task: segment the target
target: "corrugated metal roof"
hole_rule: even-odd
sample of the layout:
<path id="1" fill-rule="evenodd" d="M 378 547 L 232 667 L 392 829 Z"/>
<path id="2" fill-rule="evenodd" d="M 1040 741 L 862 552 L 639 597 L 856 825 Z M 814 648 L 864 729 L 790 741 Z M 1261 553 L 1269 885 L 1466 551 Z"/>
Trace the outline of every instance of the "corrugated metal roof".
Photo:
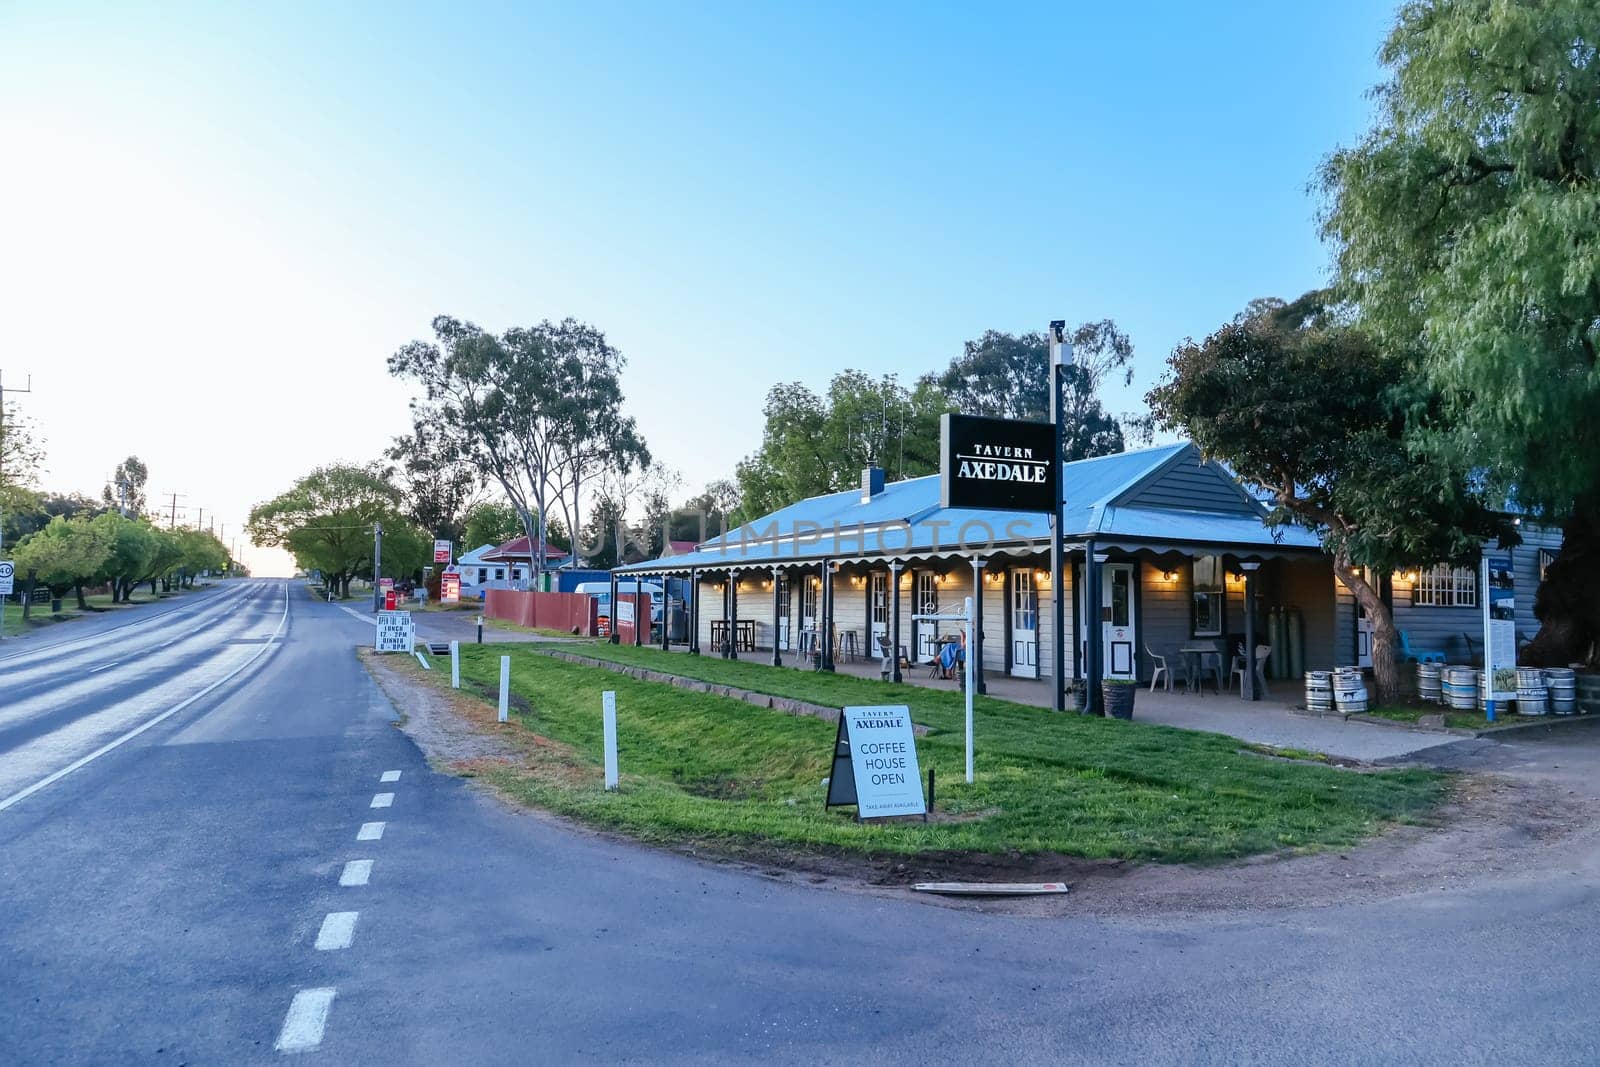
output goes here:
<path id="1" fill-rule="evenodd" d="M 619 572 L 753 566 L 821 560 L 895 557 L 908 559 L 1047 549 L 1051 533 L 1047 513 L 941 508 L 938 475 L 893 482 L 864 504 L 857 489 L 818 496 L 791 505 L 705 543 L 692 553 L 620 567 Z M 1075 542 L 1089 536 L 1151 545 L 1212 544 L 1245 551 L 1316 550 L 1320 543 L 1311 532 L 1296 528 L 1273 529 L 1252 516 L 1175 508 L 1117 507 L 1112 502 L 1192 446 L 1180 442 L 1063 464 L 1066 538 Z"/>

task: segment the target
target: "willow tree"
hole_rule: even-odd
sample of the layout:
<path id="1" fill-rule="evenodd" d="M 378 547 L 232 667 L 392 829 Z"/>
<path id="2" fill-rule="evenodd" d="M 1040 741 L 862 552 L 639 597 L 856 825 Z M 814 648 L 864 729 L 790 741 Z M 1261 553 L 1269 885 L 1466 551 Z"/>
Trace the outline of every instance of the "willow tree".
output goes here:
<path id="1" fill-rule="evenodd" d="M 1329 311 L 1324 293 L 1310 293 L 1295 302 L 1261 301 L 1199 343 L 1187 340 L 1171 354 L 1167 378 L 1147 396 L 1153 412 L 1164 428 L 1184 431 L 1207 457 L 1225 462 L 1246 484 L 1275 503 L 1273 522 L 1297 524 L 1316 533 L 1332 559 L 1333 572 L 1373 622 L 1373 670 L 1377 701 L 1392 702 L 1399 694 L 1395 623 L 1378 577 L 1417 563 L 1459 561 L 1476 552 L 1484 537 L 1514 537 L 1508 522 L 1471 493 L 1472 479 L 1440 460 L 1416 461 L 1407 442 L 1415 428 L 1428 428 L 1438 413 L 1437 399 L 1409 373 L 1409 360 L 1378 345 Z"/>
<path id="2" fill-rule="evenodd" d="M 1565 542 L 1534 602 L 1542 632 L 1523 652 L 1525 662 L 1547 665 L 1600 656 L 1600 344 L 1600 15 L 1593 0 L 1434 0 L 1405 4 L 1380 54 L 1390 76 L 1376 91 L 1376 124 L 1358 145 L 1332 154 L 1321 171 L 1327 199 L 1324 232 L 1336 245 L 1341 285 L 1359 309 L 1361 324 L 1385 345 L 1417 349 L 1422 371 L 1444 399 L 1447 418 L 1418 440 L 1428 454 L 1475 467 L 1502 493 L 1545 523 L 1562 525 Z"/>

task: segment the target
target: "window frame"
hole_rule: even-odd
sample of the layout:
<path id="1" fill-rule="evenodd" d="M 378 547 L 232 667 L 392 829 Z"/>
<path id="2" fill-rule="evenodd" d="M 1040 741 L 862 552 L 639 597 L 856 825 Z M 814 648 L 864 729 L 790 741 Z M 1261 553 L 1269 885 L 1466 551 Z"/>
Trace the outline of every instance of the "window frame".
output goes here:
<path id="1" fill-rule="evenodd" d="M 1197 638 L 1222 638 L 1227 632 L 1227 601 L 1226 576 L 1222 557 L 1217 554 L 1191 556 L 1190 575 L 1190 636 Z M 1215 629 L 1200 630 L 1199 625 L 1199 605 L 1201 595 L 1215 598 L 1216 610 Z M 1202 586 L 1199 579 L 1198 568 L 1203 560 L 1214 561 L 1215 575 L 1215 585 Z"/>
<path id="2" fill-rule="evenodd" d="M 1419 608 L 1460 609 L 1478 609 L 1480 605 L 1479 575 L 1478 568 L 1439 564 L 1429 568 L 1419 568 L 1411 588 L 1411 606 Z M 1447 594 L 1448 602 L 1442 599 Z"/>

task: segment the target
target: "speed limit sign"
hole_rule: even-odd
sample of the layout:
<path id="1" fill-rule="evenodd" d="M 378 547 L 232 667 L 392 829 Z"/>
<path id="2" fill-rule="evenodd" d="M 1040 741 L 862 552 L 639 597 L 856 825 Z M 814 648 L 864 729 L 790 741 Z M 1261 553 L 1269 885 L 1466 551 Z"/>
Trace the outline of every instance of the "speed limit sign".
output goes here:
<path id="1" fill-rule="evenodd" d="M 13 591 L 14 575 L 14 565 L 12 561 L 0 561 L 0 595 L 11 595 Z"/>

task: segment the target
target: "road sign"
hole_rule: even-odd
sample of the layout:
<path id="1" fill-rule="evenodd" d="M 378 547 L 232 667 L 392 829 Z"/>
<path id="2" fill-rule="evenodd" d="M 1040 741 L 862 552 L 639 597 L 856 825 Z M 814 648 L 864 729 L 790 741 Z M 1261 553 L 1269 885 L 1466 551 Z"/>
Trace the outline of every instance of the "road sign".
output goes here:
<path id="1" fill-rule="evenodd" d="M 376 632 L 376 652 L 399 652 L 408 654 L 413 650 L 414 638 L 414 625 L 409 611 L 382 611 L 378 613 Z"/>
<path id="2" fill-rule="evenodd" d="M 441 602 L 448 604 L 460 603 L 460 574 L 453 572 L 445 572 L 441 577 L 440 587 L 441 591 Z"/>
<path id="3" fill-rule="evenodd" d="M 447 564 L 451 562 L 452 548 L 452 542 L 448 540 L 434 540 L 433 545 L 433 562 L 437 564 Z"/>
<path id="4" fill-rule="evenodd" d="M 12 561 L 0 561 L 0 595 L 7 596 L 12 595 L 14 582 L 14 565 Z"/>
<path id="5" fill-rule="evenodd" d="M 927 813 L 908 705 L 845 707 L 840 718 L 826 806 L 855 803 L 862 819 Z"/>

